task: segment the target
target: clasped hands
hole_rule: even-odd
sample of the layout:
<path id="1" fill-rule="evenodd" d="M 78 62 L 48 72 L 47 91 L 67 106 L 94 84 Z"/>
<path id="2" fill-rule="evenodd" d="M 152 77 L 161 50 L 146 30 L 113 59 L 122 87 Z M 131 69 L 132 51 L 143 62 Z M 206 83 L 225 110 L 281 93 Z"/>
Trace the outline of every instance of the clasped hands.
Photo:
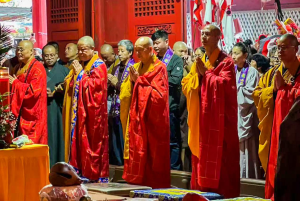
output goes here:
<path id="1" fill-rule="evenodd" d="M 83 68 L 81 64 L 80 64 L 78 60 L 74 60 L 72 63 L 72 65 L 74 69 L 76 75 L 80 73 Z"/>
<path id="2" fill-rule="evenodd" d="M 204 76 L 204 75 L 207 70 L 206 66 L 205 65 L 200 57 L 197 57 L 196 60 L 196 68 L 198 75 L 200 75 Z"/>
<path id="3" fill-rule="evenodd" d="M 133 82 L 137 82 L 136 81 L 139 76 L 139 74 L 136 69 L 132 66 L 130 66 L 129 69 L 130 80 Z"/>
<path id="4" fill-rule="evenodd" d="M 12 85 L 15 80 L 17 79 L 16 75 L 11 76 L 10 74 L 9 76 L 9 83 Z"/>
<path id="5" fill-rule="evenodd" d="M 275 92 L 279 90 L 280 88 L 281 87 L 286 84 L 286 83 L 283 78 L 279 70 L 278 69 L 275 73 L 274 80 L 274 90 Z"/>
<path id="6" fill-rule="evenodd" d="M 116 86 L 118 82 L 118 78 L 115 76 L 111 74 L 108 74 L 108 80 L 111 85 Z"/>

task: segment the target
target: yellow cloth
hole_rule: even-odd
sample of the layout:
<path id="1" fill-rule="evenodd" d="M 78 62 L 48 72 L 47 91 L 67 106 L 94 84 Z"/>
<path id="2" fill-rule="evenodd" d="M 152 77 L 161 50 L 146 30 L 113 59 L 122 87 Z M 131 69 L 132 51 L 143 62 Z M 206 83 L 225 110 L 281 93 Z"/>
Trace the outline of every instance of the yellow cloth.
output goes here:
<path id="1" fill-rule="evenodd" d="M 13 73 L 17 75 L 16 76 L 22 75 L 23 74 L 28 70 L 29 66 L 29 65 L 34 58 L 35 57 L 31 57 L 26 64 L 22 67 L 23 63 L 20 63 L 16 69 L 14 70 L 18 71 Z"/>
<path id="2" fill-rule="evenodd" d="M 199 143 L 200 129 L 199 125 L 200 119 L 200 110 L 199 83 L 199 76 L 197 72 L 196 62 L 194 62 L 190 72 L 187 76 L 182 79 L 182 90 L 187 99 L 188 121 L 189 130 L 188 133 L 188 143 L 192 154 L 199 158 Z M 213 51 L 212 55 L 210 57 L 207 61 L 205 61 L 206 55 L 203 56 L 202 60 L 205 65 L 207 69 L 211 69 L 215 67 L 213 66 L 217 59 L 220 52 L 220 51 L 217 47 L 217 49 Z"/>
<path id="3" fill-rule="evenodd" d="M 75 75 L 75 73 L 74 69 L 71 64 L 70 68 L 72 69 L 69 73 L 67 77 L 65 79 L 65 85 L 64 83 L 65 89 L 65 93 L 63 107 L 63 131 L 65 143 L 65 161 L 69 163 L 70 148 L 70 144 L 71 138 L 70 133 L 71 135 L 71 125 L 73 113 L 72 108 L 74 92 L 74 89 L 78 75 Z M 89 72 L 94 62 L 99 58 L 97 54 L 96 53 L 85 67 L 84 66 L 85 74 Z M 68 87 L 73 79 L 73 88 Z"/>
<path id="4" fill-rule="evenodd" d="M 48 146 L 44 145 L 27 145 L 22 148 L 18 149 L 10 149 L 0 150 L 0 201 L 39 201 L 39 191 L 50 182 L 48 181 L 49 171 L 49 150 Z"/>
<path id="5" fill-rule="evenodd" d="M 129 159 L 129 136 L 128 132 L 129 124 L 129 113 L 131 102 L 133 86 L 132 82 L 130 80 L 130 75 L 128 75 L 128 76 L 124 81 L 121 86 L 120 97 L 121 104 L 120 105 L 120 117 L 123 129 L 124 145 L 124 159 Z M 143 66 L 141 62 L 137 63 L 133 66 L 138 72 L 140 76 L 141 76 L 148 72 L 152 72 L 155 68 L 154 64 L 157 59 L 158 58 L 154 55 L 153 54 L 152 58 L 145 64 Z"/>
<path id="6" fill-rule="evenodd" d="M 115 66 L 116 67 L 120 62 L 119 58 L 117 58 L 114 63 L 110 66 L 108 70 L 108 74 L 111 74 Z"/>
<path id="7" fill-rule="evenodd" d="M 252 96 L 253 96 L 254 102 L 257 108 L 257 113 L 259 120 L 259 128 L 261 132 L 259 139 L 259 149 L 258 154 L 263 168 L 266 173 L 269 154 L 270 145 L 271 137 L 273 120 L 274 110 L 274 102 L 273 98 L 274 80 L 275 71 L 278 70 L 282 73 L 283 68 L 282 63 L 278 68 L 278 66 L 271 69 L 264 75 L 261 78 L 258 85 L 255 89 Z M 289 82 L 291 76 L 287 69 L 283 77 L 286 82 Z"/>
<path id="8" fill-rule="evenodd" d="M 205 65 L 208 70 L 212 69 L 215 67 L 213 66 L 217 59 L 219 55 L 220 51 L 220 49 L 216 48 L 206 62 L 206 52 L 202 58 L 202 61 Z"/>

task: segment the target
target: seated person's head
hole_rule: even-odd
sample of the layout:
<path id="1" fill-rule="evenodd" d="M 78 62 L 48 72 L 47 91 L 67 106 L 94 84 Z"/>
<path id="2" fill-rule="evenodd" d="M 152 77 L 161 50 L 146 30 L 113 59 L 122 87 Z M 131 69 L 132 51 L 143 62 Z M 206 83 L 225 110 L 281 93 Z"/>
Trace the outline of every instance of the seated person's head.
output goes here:
<path id="1" fill-rule="evenodd" d="M 251 59 L 251 63 L 250 65 L 258 70 L 260 74 L 264 74 L 269 70 L 270 66 L 270 62 L 268 58 L 263 55 L 259 53 L 252 55 Z"/>

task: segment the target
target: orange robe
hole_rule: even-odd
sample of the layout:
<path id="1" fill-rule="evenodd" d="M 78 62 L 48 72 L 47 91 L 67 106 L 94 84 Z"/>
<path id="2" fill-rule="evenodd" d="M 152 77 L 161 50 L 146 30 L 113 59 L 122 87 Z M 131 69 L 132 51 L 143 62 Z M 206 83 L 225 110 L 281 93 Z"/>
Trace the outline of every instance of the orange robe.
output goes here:
<path id="1" fill-rule="evenodd" d="M 273 124 L 272 130 L 271 141 L 269 161 L 267 168 L 266 181 L 265 198 L 274 200 L 274 186 L 276 170 L 277 165 L 278 149 L 279 144 L 280 126 L 282 122 L 285 118 L 289 112 L 297 97 L 300 96 L 300 76 L 298 76 L 296 80 L 294 85 L 290 84 L 285 85 L 278 90 L 275 102 L 275 106 Z"/>
<path id="2" fill-rule="evenodd" d="M 120 96 L 121 104 L 120 112 L 125 142 L 124 151 L 124 169 L 123 178 L 129 183 L 149 186 L 153 188 L 166 188 L 170 187 L 170 137 L 169 106 L 168 96 L 169 92 L 167 68 L 154 54 L 147 64 L 138 63 L 134 65 L 140 75 L 134 84 L 130 81 L 130 76 L 122 83 Z"/>
<path id="3" fill-rule="evenodd" d="M 182 81 L 183 92 L 187 98 L 188 119 L 189 131 L 189 144 L 192 154 L 192 168 L 191 189 L 201 190 L 201 191 L 218 193 L 222 195 L 226 198 L 230 198 L 239 196 L 240 190 L 239 144 L 237 128 L 237 99 L 236 78 L 234 70 L 234 61 L 224 53 L 216 49 L 207 61 L 203 60 L 208 69 L 204 76 L 199 76 L 196 70 L 196 63 L 194 63 L 190 72 Z"/>
<path id="4" fill-rule="evenodd" d="M 12 112 L 16 117 L 20 116 L 19 131 L 20 135 L 24 134 L 28 136 L 34 143 L 39 144 L 48 144 L 47 117 L 47 78 L 45 69 L 43 65 L 35 59 L 31 59 L 24 67 L 20 68 L 16 68 L 17 72 L 16 71 L 17 79 L 13 82 L 12 87 L 11 108 Z"/>
<path id="5" fill-rule="evenodd" d="M 71 129 L 71 147 L 70 164 L 77 169 L 78 169 L 82 176 L 93 181 L 97 181 L 101 178 L 107 178 L 109 175 L 108 141 L 108 131 L 107 108 L 107 68 L 103 61 L 99 59 L 98 55 L 94 55 L 93 57 L 84 68 L 83 72 L 79 73 L 78 77 L 82 73 L 82 78 L 73 83 L 75 90 L 78 90 L 78 96 L 73 98 L 73 106 L 72 110 L 77 110 L 77 114 L 73 114 L 72 119 L 73 127 Z"/>

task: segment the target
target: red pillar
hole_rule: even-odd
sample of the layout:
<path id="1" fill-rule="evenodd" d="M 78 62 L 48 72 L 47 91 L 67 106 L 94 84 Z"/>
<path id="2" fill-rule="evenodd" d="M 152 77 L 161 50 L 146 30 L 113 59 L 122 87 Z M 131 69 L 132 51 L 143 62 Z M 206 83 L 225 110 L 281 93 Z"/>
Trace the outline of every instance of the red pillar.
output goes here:
<path id="1" fill-rule="evenodd" d="M 33 45 L 37 48 L 42 48 L 47 42 L 47 21 L 46 0 L 32 0 L 32 15 L 33 29 L 33 33 L 35 33 L 35 35 L 36 43 Z"/>

